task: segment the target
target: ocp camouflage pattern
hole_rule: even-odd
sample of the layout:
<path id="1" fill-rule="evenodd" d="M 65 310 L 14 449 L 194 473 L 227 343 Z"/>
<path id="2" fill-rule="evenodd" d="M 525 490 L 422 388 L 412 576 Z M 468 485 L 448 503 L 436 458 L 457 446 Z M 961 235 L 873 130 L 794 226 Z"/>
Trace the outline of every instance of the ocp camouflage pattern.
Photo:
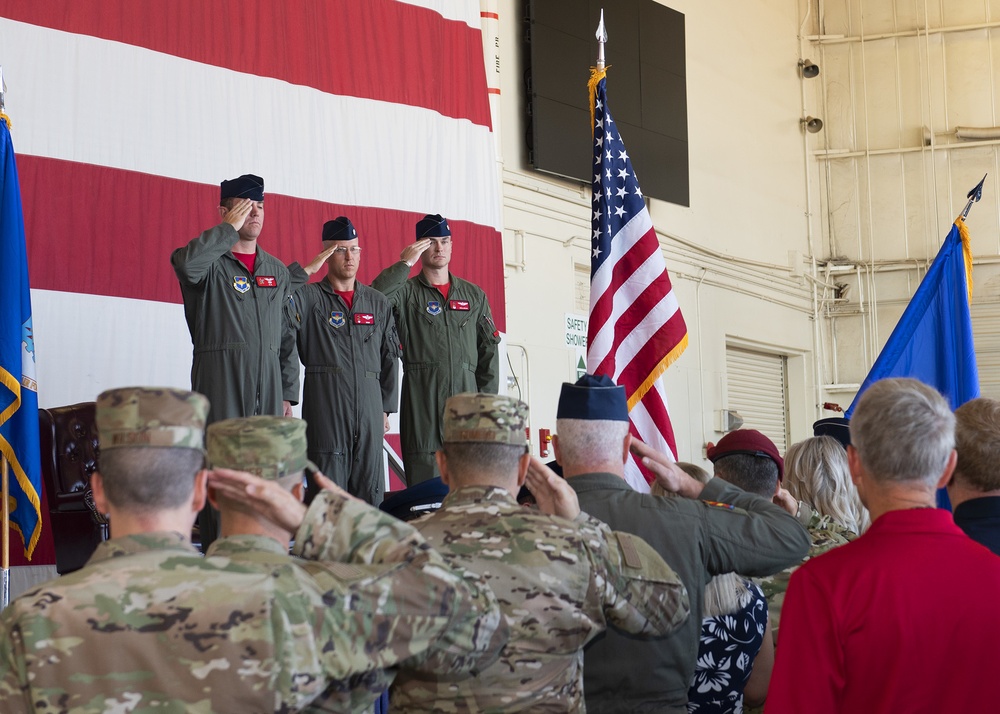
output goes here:
<path id="1" fill-rule="evenodd" d="M 38 587 L 17 599 L 0 616 L 0 709 L 6 714 L 25 712 L 148 712 L 215 714 L 227 712 L 294 712 L 322 697 L 347 696 L 346 702 L 371 701 L 386 681 L 378 670 L 402 665 L 438 667 L 445 672 L 464 671 L 493 662 L 507 635 L 494 597 L 487 588 L 477 588 L 445 566 L 440 556 L 407 526 L 366 506 L 323 491 L 315 500 L 298 535 L 312 553 L 355 554 L 356 563 L 299 563 L 276 548 L 271 562 L 259 556 L 237 557 L 241 544 L 204 559 L 178 534 L 156 533 L 116 538 L 101 544 L 85 568 Z M 318 533 L 329 533 L 335 544 L 317 541 Z M 352 534 L 355 525 L 371 531 Z M 329 522 L 343 514 L 344 523 Z"/>
<path id="2" fill-rule="evenodd" d="M 99 444 L 102 451 L 122 447 L 182 447 L 204 449 L 204 429 L 209 407 L 207 398 L 195 392 L 169 388 L 127 387 L 108 390 L 100 394 L 96 400 L 95 419 L 99 434 Z"/>
<path id="3" fill-rule="evenodd" d="M 307 467 L 306 423 L 302 420 L 289 417 L 265 416 L 228 419 L 211 424 L 206 431 L 206 443 L 209 465 L 213 468 L 220 467 L 245 471 L 269 480 L 275 480 L 303 470 Z"/>
<path id="4" fill-rule="evenodd" d="M 473 678 L 443 677 L 408 671 L 400 672 L 391 690 L 392 710 L 407 712 L 516 712 L 583 712 L 583 647 L 610 623 L 630 633 L 651 636 L 668 634 L 684 621 L 689 611 L 686 589 L 668 565 L 642 540 L 632 535 L 612 533 L 606 525 L 583 514 L 573 522 L 519 506 L 506 490 L 494 487 L 465 486 L 449 494 L 440 510 L 414 523 L 452 566 L 480 576 L 496 594 L 511 631 L 511 639 L 501 652 L 499 661 Z"/>
<path id="5" fill-rule="evenodd" d="M 444 443 L 499 443 L 520 446 L 527 446 L 528 405 L 509 396 L 479 393 L 463 393 L 447 399 L 444 414 Z"/>

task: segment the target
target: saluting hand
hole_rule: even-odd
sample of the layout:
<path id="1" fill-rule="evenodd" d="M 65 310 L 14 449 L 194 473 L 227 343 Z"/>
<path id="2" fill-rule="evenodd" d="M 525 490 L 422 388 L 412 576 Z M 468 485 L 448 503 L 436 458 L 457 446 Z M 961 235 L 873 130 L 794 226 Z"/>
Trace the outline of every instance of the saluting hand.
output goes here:
<path id="1" fill-rule="evenodd" d="M 428 238 L 423 238 L 404 248 L 400 255 L 400 260 L 411 266 L 414 265 L 422 253 L 426 251 L 432 245 L 432 240 Z"/>
<path id="2" fill-rule="evenodd" d="M 668 492 L 675 493 L 688 498 L 699 498 L 704 485 L 686 473 L 671 460 L 633 436 L 630 443 L 630 452 L 637 459 L 655 476 L 657 482 Z"/>
<path id="3" fill-rule="evenodd" d="M 235 230 L 239 231 L 242 227 L 247 217 L 251 211 L 253 203 L 248 199 L 237 199 L 228 210 L 223 217 L 223 221 L 232 225 Z"/>
<path id="4" fill-rule="evenodd" d="M 302 524 L 307 510 L 306 506 L 293 494 L 275 481 L 269 481 L 246 472 L 222 468 L 217 468 L 208 472 L 208 485 L 218 493 L 247 505 L 259 515 L 290 533 L 295 533 Z"/>
<path id="5" fill-rule="evenodd" d="M 335 242 L 334 244 L 320 252 L 313 260 L 303 267 L 303 270 L 310 276 L 319 271 L 333 253 L 337 246 Z"/>
<path id="6" fill-rule="evenodd" d="M 581 510 L 576 492 L 565 480 L 550 469 L 536 457 L 532 456 L 529 463 L 525 483 L 535 498 L 539 510 L 547 514 L 560 516 L 572 520 L 578 516 Z"/>

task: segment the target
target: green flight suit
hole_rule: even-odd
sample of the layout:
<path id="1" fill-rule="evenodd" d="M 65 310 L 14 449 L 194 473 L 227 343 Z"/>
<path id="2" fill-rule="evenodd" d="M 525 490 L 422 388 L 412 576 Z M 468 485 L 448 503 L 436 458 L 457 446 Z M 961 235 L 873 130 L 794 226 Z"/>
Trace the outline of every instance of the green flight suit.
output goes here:
<path id="1" fill-rule="evenodd" d="M 447 299 L 420 274 L 407 280 L 410 268 L 401 260 L 382 271 L 372 283 L 372 287 L 386 295 L 392 303 L 403 350 L 403 375 L 400 411 L 400 431 L 406 480 L 411 485 L 439 476 L 434 454 L 442 445 L 444 405 L 448 397 L 465 392 L 499 393 L 499 358 L 497 346 L 500 341 L 485 293 L 478 286 L 449 274 L 450 286 Z"/>
<path id="2" fill-rule="evenodd" d="M 258 246 L 253 274 L 230 252 L 239 240 L 238 232 L 224 221 L 171 253 L 171 262 L 180 283 L 186 318 L 193 344 L 192 389 L 209 398 L 210 409 L 206 425 L 223 419 L 259 415 L 283 415 L 283 400 L 298 403 L 299 372 L 294 333 L 285 323 L 283 312 L 292 289 L 309 278 L 296 262 L 287 267 Z M 203 548 L 207 547 L 218 535 L 218 513 L 207 504 L 199 523 Z"/>
<path id="3" fill-rule="evenodd" d="M 307 423 L 308 456 L 324 474 L 350 493 L 377 507 L 384 493 L 384 470 L 381 450 L 384 432 L 384 413 L 397 412 L 399 340 L 390 302 L 383 294 L 357 282 L 350 310 L 327 280 L 301 287 L 293 296 L 294 310 L 292 325 L 297 331 L 298 354 L 305 368 L 302 417 Z"/>

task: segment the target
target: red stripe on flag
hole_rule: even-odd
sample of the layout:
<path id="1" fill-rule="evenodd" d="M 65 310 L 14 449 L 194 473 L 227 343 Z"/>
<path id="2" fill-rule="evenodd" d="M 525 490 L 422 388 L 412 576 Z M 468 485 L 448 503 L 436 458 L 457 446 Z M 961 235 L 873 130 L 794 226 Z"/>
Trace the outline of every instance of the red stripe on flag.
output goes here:
<path id="1" fill-rule="evenodd" d="M 615 262 L 609 287 L 592 304 L 588 329 L 588 345 L 593 345 L 597 334 L 609 320 L 616 322 L 619 316 L 614 314 L 614 293 L 623 286 L 638 268 L 642 266 L 652 253 L 659 250 L 658 240 L 651 243 L 646 238 L 652 231 L 655 238 L 655 233 L 651 230 L 641 238 Z M 610 356 L 613 365 L 614 352 L 612 351 L 602 359 L 602 368 Z M 618 348 L 619 342 L 616 338 L 613 349 Z M 602 369 L 596 373 L 609 373 Z"/>
<path id="2" fill-rule="evenodd" d="M 168 260 L 171 252 L 218 222 L 219 187 L 124 170 L 20 154 L 18 166 L 24 213 L 31 284 L 33 288 L 178 303 L 182 301 L 177 280 Z M 415 240 L 414 226 L 423 214 L 380 208 L 349 206 L 272 194 L 266 194 L 265 224 L 260 241 L 261 247 L 286 262 L 307 262 L 321 251 L 321 229 L 324 222 L 337 215 L 348 215 L 358 229 L 364 252 L 358 278 L 367 284 L 384 267 L 398 260 L 401 249 Z M 449 221 L 456 243 L 452 265 L 455 274 L 478 284 L 487 293 L 498 328 L 505 331 L 503 263 L 500 235 L 494 228 L 457 220 Z M 187 232 L 179 235 L 176 226 L 184 226 Z"/>
<path id="3" fill-rule="evenodd" d="M 103 0 L 94 3 L 75 0 L 5 0 L 0 14 L 6 18 L 63 31 L 107 39 L 245 73 L 274 78 L 331 93 L 422 107 L 491 127 L 489 101 L 483 90 L 485 70 L 481 32 L 462 21 L 447 20 L 432 10 L 390 0 L 302 0 L 292 3 L 282 0 L 171 0 L 167 2 L 137 2 L 133 0 Z"/>
<path id="4" fill-rule="evenodd" d="M 625 387 L 627 395 L 631 398 L 636 389 L 645 382 L 648 377 L 670 351 L 681 342 L 687 333 L 687 328 L 679 309 L 669 320 L 664 323 L 622 371 L 619 377 L 616 381 Z"/>
<path id="5" fill-rule="evenodd" d="M 662 399 L 658 390 L 654 388 L 649 390 L 641 401 L 650 417 L 650 423 L 642 425 L 643 430 L 648 429 L 654 432 L 658 431 L 662 436 L 670 449 L 672 458 L 676 460 L 676 440 L 666 405 Z M 633 434 L 643 438 L 633 422 L 630 429 Z M 652 481 L 650 473 L 639 465 L 648 482 Z M 649 441 L 648 435 L 645 440 Z"/>

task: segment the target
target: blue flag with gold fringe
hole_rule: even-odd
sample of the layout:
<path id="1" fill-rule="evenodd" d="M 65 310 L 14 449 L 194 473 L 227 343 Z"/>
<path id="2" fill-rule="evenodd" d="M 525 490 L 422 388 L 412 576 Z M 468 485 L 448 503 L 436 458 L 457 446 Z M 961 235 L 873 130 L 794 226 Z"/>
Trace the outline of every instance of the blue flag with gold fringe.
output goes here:
<path id="1" fill-rule="evenodd" d="M 937 389 L 948 399 L 953 409 L 979 396 L 979 381 L 971 321 L 972 261 L 968 231 L 962 218 L 958 218 L 877 359 L 845 416 L 849 418 L 865 390 L 876 380 L 892 377 L 911 377 Z"/>
<path id="2" fill-rule="evenodd" d="M 0 120 L 0 450 L 10 464 L 9 475 L 11 524 L 22 536 L 25 556 L 30 559 L 41 533 L 40 464 L 37 388 L 25 233 L 14 149 L 8 125 Z"/>

